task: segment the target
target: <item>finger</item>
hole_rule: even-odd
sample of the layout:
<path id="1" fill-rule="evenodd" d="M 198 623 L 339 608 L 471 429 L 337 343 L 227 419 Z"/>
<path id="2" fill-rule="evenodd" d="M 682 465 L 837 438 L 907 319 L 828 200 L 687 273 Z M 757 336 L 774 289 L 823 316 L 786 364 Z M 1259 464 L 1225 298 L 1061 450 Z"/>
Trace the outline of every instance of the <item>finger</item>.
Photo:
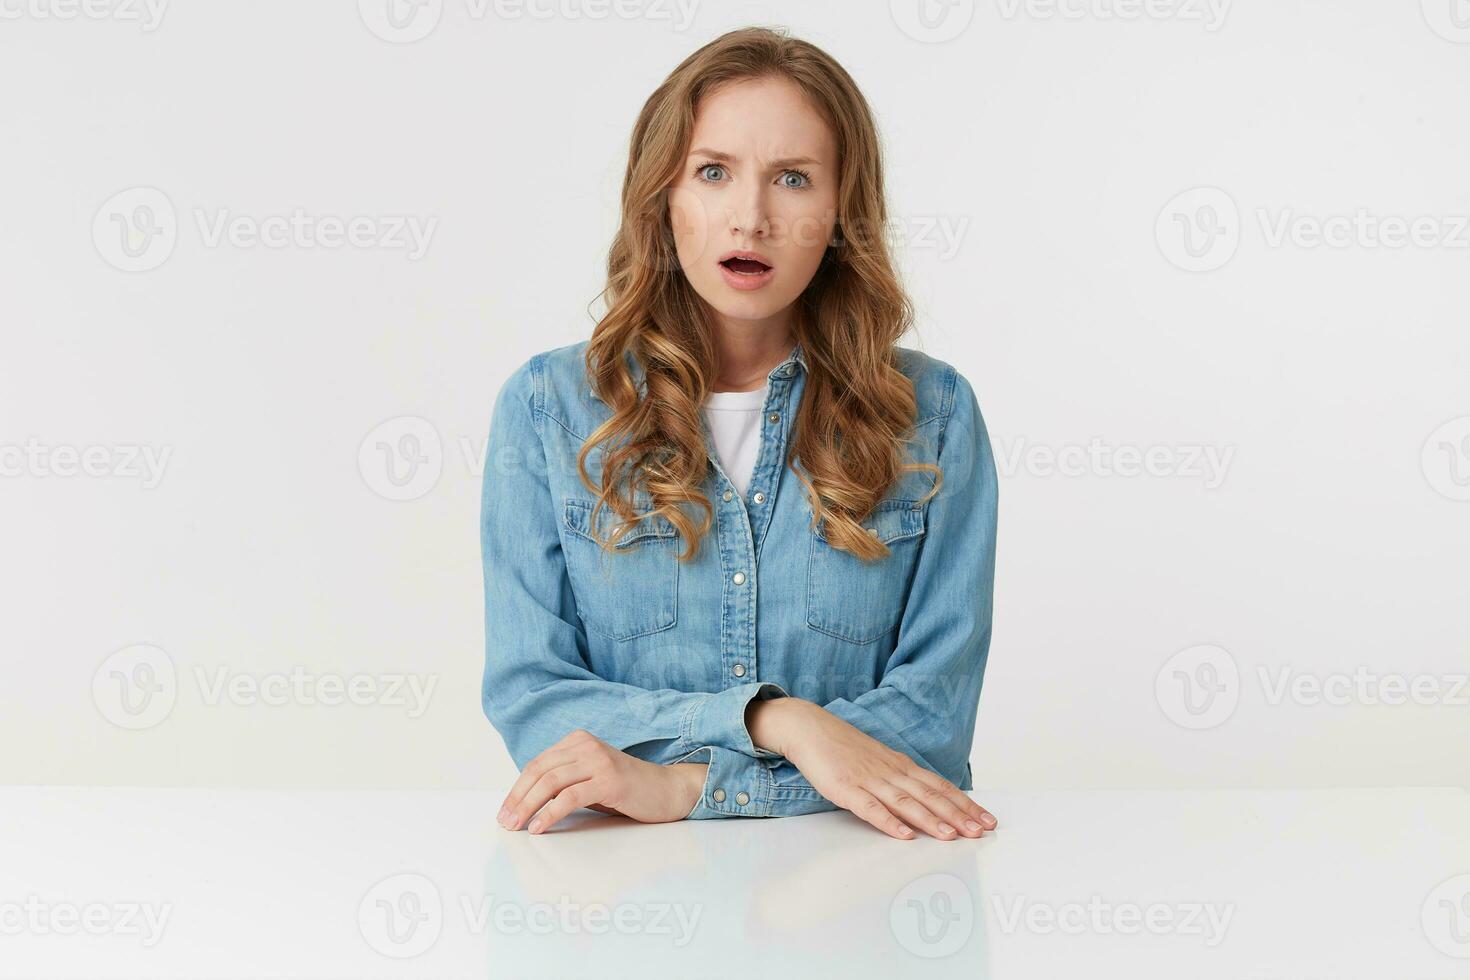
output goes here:
<path id="1" fill-rule="evenodd" d="M 963 836 L 977 838 L 983 835 L 983 825 L 969 818 L 949 791 L 952 787 L 947 788 L 902 775 L 890 776 L 890 782 L 907 792 L 940 820 L 940 830 L 950 827 Z"/>
<path id="2" fill-rule="evenodd" d="M 561 792 L 544 807 L 532 821 L 528 828 L 531 834 L 543 833 L 571 812 L 590 803 L 599 802 L 601 794 L 595 781 L 579 781 Z"/>
<path id="3" fill-rule="evenodd" d="M 525 767 L 502 803 L 501 812 L 515 808 L 525 793 L 547 769 L 564 763 L 588 744 L 596 741 L 595 737 L 578 728 L 532 758 Z"/>
<path id="4" fill-rule="evenodd" d="M 871 783 L 867 788 L 875 796 L 893 813 L 911 826 L 941 840 L 953 840 L 959 832 L 933 812 L 916 796 L 903 786 L 886 780 Z"/>
<path id="5" fill-rule="evenodd" d="M 511 812 L 507 819 L 506 827 L 514 831 L 566 788 L 591 777 L 591 772 L 584 760 L 575 758 L 565 764 L 549 769 L 532 785 L 520 802 Z"/>
<path id="6" fill-rule="evenodd" d="M 973 821 L 983 830 L 993 830 L 998 824 L 997 818 L 987 810 L 978 804 L 964 791 L 942 777 L 915 764 L 909 774 L 914 778 L 944 790 L 948 797 L 965 815 L 964 820 Z"/>
<path id="7" fill-rule="evenodd" d="M 914 839 L 914 831 L 896 817 L 876 796 L 861 787 L 854 787 L 839 800 L 835 799 L 833 801 L 891 837 L 902 840 Z"/>
<path id="8" fill-rule="evenodd" d="M 577 750 L 569 747 L 554 746 L 545 750 L 527 763 L 502 802 L 499 818 L 503 824 L 509 813 L 518 810 L 527 792 L 548 770 L 575 760 L 578 756 Z"/>

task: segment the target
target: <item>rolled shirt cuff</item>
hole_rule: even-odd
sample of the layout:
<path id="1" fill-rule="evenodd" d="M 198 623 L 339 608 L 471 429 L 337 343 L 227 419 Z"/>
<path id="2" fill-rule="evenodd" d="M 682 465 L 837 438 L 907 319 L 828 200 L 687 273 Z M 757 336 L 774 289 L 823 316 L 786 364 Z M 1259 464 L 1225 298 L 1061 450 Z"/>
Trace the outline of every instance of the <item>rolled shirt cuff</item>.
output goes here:
<path id="1" fill-rule="evenodd" d="M 686 716 L 682 734 L 686 744 L 693 748 L 718 747 L 741 753 L 755 759 L 783 759 L 779 754 L 754 745 L 745 721 L 745 713 L 750 702 L 757 699 L 766 700 L 789 696 L 785 690 L 775 683 L 755 682 L 734 687 L 710 695 L 694 705 Z"/>

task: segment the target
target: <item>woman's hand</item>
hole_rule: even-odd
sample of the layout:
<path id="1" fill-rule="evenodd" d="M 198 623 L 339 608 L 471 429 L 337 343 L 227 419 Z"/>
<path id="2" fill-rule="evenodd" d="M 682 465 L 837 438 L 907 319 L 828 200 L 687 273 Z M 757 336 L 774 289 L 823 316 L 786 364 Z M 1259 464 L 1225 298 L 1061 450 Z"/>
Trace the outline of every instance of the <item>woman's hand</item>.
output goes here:
<path id="1" fill-rule="evenodd" d="M 756 745 L 785 756 L 822 796 L 897 839 L 910 839 L 914 826 L 937 838 L 951 840 L 959 834 L 976 839 L 997 825 L 997 819 L 956 786 L 812 702 L 790 697 L 753 701 L 746 712 L 747 726 Z"/>
<path id="2" fill-rule="evenodd" d="M 516 831 L 532 814 L 537 816 L 527 827 L 532 834 L 542 833 L 580 806 L 622 815 L 641 822 L 656 823 L 682 820 L 692 811 L 701 794 L 708 765 L 696 763 L 661 765 L 636 759 L 579 728 L 535 757 L 528 763 L 505 799 L 498 818 L 504 828 Z"/>

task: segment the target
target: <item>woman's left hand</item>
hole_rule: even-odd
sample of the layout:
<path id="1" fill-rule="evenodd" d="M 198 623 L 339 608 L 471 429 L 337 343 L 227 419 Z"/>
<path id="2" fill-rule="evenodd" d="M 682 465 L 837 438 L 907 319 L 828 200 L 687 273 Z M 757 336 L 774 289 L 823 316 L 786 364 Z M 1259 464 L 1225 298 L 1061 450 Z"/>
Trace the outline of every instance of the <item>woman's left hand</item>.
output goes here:
<path id="1" fill-rule="evenodd" d="M 580 728 L 534 757 L 527 765 L 505 799 L 498 820 L 508 830 L 519 830 L 523 822 L 534 815 L 527 829 L 534 834 L 543 832 L 577 808 L 587 807 L 604 812 L 617 813 L 646 824 L 683 820 L 693 809 L 702 791 L 707 765 L 696 763 L 662 765 L 643 761 L 613 747 Z"/>

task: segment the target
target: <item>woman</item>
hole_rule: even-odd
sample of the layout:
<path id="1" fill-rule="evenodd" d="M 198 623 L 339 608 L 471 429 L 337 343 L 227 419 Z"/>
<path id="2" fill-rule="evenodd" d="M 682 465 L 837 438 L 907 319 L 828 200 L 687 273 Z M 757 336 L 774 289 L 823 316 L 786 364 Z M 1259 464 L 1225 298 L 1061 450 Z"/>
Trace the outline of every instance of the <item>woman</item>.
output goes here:
<path id="1" fill-rule="evenodd" d="M 726 33 L 687 58 L 646 102 L 632 135 L 619 232 L 609 254 L 608 310 L 587 341 L 538 353 L 512 373 L 493 407 L 481 517 L 488 635 L 482 705 L 522 772 L 504 802 L 501 825 L 541 833 L 580 806 L 651 822 L 736 816 L 782 816 L 845 808 L 896 839 L 978 837 L 997 822 L 961 790 L 973 787 L 968 759 L 991 628 L 997 486 L 986 430 L 971 385 L 949 364 L 896 345 L 913 319 L 883 237 L 886 217 L 878 141 L 868 107 L 847 73 L 819 48 L 763 28 Z"/>

